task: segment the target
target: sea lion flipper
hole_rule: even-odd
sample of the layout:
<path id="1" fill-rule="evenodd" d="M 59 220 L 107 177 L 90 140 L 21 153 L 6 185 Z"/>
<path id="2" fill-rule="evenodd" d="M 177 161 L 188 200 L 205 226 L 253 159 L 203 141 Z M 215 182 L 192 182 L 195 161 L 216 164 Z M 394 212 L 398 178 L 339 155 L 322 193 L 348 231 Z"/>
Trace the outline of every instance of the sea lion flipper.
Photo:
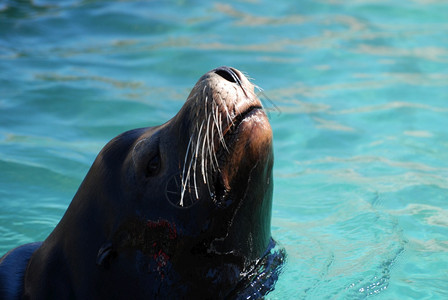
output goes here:
<path id="1" fill-rule="evenodd" d="M 21 298 L 23 287 L 23 280 L 29 260 L 34 252 L 41 246 L 42 242 L 36 242 L 23 245 L 12 250 L 0 258 L 0 299 L 17 299 Z"/>

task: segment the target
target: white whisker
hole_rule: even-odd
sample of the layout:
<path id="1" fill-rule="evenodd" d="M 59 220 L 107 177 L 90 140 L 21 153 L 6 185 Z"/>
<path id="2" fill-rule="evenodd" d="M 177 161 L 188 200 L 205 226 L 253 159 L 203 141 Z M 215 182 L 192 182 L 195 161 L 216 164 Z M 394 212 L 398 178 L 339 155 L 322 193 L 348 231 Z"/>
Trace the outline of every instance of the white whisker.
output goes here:
<path id="1" fill-rule="evenodd" d="M 183 170 L 182 180 L 182 184 L 181 199 L 179 205 L 182 206 L 184 205 L 183 201 L 185 192 L 186 191 L 186 187 L 190 177 L 190 172 L 193 160 L 194 153 L 192 153 L 192 154 L 187 172 L 187 175 L 185 181 L 184 180 L 184 172 Z M 194 136 L 190 137 L 190 141 L 188 147 L 187 153 L 185 159 L 184 168 L 185 170 L 185 168 L 187 157 L 188 151 L 189 153 L 190 145 L 193 137 Z"/>
<path id="2" fill-rule="evenodd" d="M 229 151 L 227 145 L 226 145 L 222 130 L 222 116 L 220 113 L 219 118 L 220 129 L 219 127 L 220 140 L 223 147 L 228 153 Z"/>
<path id="3" fill-rule="evenodd" d="M 211 158 L 206 160 L 207 162 L 210 161 L 212 167 L 214 170 L 214 166 L 212 158 L 212 154 L 211 144 L 210 140 L 213 139 L 213 123 L 209 122 L 211 121 L 211 115 L 208 116 L 207 127 L 206 136 L 207 142 L 206 140 L 207 145 L 207 149 L 206 153 L 207 157 L 209 157 Z M 208 164 L 206 164 L 206 176 L 208 179 Z M 211 131 L 210 129 L 211 126 Z"/>
<path id="4" fill-rule="evenodd" d="M 224 103 L 223 102 L 221 98 L 221 103 L 223 103 L 224 108 L 226 112 L 226 116 L 228 124 L 230 124 L 230 122 L 233 126 L 233 121 L 229 112 L 226 104 Z"/>
<path id="5" fill-rule="evenodd" d="M 204 120 L 203 120 L 200 127 L 198 135 L 197 144 L 196 142 L 195 159 L 193 169 L 193 177 L 194 185 L 195 189 L 196 199 L 199 199 L 197 188 L 196 173 L 197 160 L 197 156 L 199 151 L 199 146 L 201 138 L 201 134 L 204 123 Z"/>
<path id="6" fill-rule="evenodd" d="M 208 116 L 207 129 L 204 136 L 203 141 L 201 156 L 202 156 L 202 166 L 201 166 L 203 178 L 204 184 L 207 184 L 206 175 L 206 170 L 207 166 L 206 163 L 205 146 L 207 143 L 209 130 L 209 126 L 210 116 Z"/>
<path id="7" fill-rule="evenodd" d="M 214 152 L 214 125 L 216 124 L 212 123 L 214 122 L 210 123 L 211 117 L 210 115 L 208 119 L 207 130 L 207 150 L 208 155 L 210 158 L 210 162 L 213 172 L 215 169 L 212 151 Z"/>
<path id="8" fill-rule="evenodd" d="M 185 155 L 184 163 L 183 167 L 182 176 L 182 185 L 184 185 L 185 166 L 186 166 L 188 154 L 189 153 L 192 140 L 193 137 L 191 136 L 189 140 L 189 141 Z"/>

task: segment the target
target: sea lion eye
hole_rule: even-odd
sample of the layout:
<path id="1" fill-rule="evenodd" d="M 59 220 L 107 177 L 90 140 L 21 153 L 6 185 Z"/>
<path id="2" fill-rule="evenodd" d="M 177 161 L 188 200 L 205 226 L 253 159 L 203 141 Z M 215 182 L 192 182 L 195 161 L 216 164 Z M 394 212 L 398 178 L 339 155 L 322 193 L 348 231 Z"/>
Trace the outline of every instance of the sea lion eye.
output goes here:
<path id="1" fill-rule="evenodd" d="M 148 177 L 153 176 L 157 174 L 160 168 L 160 156 L 158 152 L 157 154 L 152 157 L 149 161 L 146 168 L 146 176 Z"/>

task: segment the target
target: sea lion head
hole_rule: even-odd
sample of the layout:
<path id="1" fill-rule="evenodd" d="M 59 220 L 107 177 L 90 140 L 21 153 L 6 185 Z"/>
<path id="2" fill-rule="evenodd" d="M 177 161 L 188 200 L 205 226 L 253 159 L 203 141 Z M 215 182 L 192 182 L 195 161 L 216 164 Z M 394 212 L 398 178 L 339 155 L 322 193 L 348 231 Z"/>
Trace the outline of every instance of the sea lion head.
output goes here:
<path id="1" fill-rule="evenodd" d="M 241 72 L 233 68 L 221 67 L 207 73 L 196 83 L 183 107 L 175 117 L 163 125 L 149 130 L 138 138 L 129 154 L 128 161 L 130 178 L 135 178 L 136 182 L 135 190 L 140 191 L 139 196 L 147 205 L 147 213 L 158 212 L 150 220 L 164 219 L 169 221 L 174 214 L 176 227 L 187 235 L 203 236 L 203 250 L 209 253 L 218 252 L 228 252 L 239 253 L 247 259 L 253 259 L 260 256 L 266 249 L 270 239 L 270 216 L 272 196 L 272 168 L 273 162 L 272 139 L 272 131 L 260 101 L 254 92 L 254 87 Z M 159 212 L 166 212 L 166 216 L 162 216 Z"/>

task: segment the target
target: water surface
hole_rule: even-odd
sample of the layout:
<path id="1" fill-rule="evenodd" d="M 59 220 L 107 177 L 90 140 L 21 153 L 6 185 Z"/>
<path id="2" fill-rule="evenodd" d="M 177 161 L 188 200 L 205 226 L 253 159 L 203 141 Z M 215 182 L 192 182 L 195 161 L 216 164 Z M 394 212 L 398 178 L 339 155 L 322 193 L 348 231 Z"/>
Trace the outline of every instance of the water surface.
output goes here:
<path id="1" fill-rule="evenodd" d="M 206 72 L 221 65 L 230 65 L 247 72 L 264 91 L 260 96 L 269 112 L 274 133 L 275 157 L 275 189 L 272 228 L 273 236 L 288 250 L 288 262 L 274 292 L 267 297 L 274 299 L 356 299 L 374 296 L 378 299 L 448 299 L 448 2 L 433 0 L 395 1 L 370 1 L 366 0 L 276 1 L 251 0 L 241 1 L 36 1 L 8 1 L 0 3 L 0 255 L 20 244 L 45 239 L 61 218 L 96 155 L 109 139 L 126 130 L 164 123 L 179 110 L 197 79 Z"/>

